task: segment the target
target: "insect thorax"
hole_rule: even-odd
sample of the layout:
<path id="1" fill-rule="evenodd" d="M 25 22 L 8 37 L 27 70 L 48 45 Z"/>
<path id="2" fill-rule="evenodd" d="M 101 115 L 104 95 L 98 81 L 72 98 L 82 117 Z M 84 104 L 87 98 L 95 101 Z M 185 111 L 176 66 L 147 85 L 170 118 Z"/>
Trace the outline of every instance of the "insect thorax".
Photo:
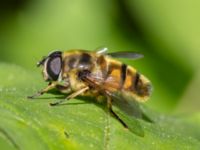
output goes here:
<path id="1" fill-rule="evenodd" d="M 63 55 L 63 60 L 62 75 L 62 79 L 67 81 L 70 82 L 70 86 L 73 90 L 77 90 L 85 86 L 85 82 L 83 81 L 82 80 L 82 76 L 86 75 L 87 74 L 93 74 L 93 76 L 96 76 L 102 78 L 102 69 L 100 64 L 104 63 L 105 61 L 104 56 L 100 56 L 95 54 L 96 53 L 81 51 L 74 51 L 72 52 L 65 52 Z"/>

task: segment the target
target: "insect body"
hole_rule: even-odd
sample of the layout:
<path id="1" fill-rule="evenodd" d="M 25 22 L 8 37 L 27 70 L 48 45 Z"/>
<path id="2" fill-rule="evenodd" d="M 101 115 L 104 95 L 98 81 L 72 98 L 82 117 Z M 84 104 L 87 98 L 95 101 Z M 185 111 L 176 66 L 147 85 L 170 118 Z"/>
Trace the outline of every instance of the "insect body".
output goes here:
<path id="1" fill-rule="evenodd" d="M 101 95 L 105 96 L 107 99 L 108 108 L 113 114 L 116 118 L 120 119 L 124 126 L 128 127 L 117 115 L 112 109 L 112 104 L 113 100 L 119 101 L 126 102 L 126 97 L 130 98 L 134 101 L 144 102 L 149 98 L 151 91 L 151 85 L 148 79 L 142 75 L 134 68 L 112 58 L 114 57 L 135 58 L 141 57 L 142 55 L 136 53 L 130 52 L 123 52 L 107 53 L 105 48 L 98 51 L 74 50 L 64 51 L 66 52 L 56 51 L 51 53 L 46 57 L 39 62 L 38 65 L 43 67 L 43 75 L 45 80 L 49 82 L 48 86 L 34 95 L 28 98 L 33 98 L 41 95 L 45 93 L 54 88 L 58 89 L 60 92 L 64 93 L 69 94 L 66 98 L 60 101 L 50 104 L 53 105 L 57 105 L 62 103 L 66 100 L 71 99 L 79 95 L 89 95 L 97 97 Z"/>

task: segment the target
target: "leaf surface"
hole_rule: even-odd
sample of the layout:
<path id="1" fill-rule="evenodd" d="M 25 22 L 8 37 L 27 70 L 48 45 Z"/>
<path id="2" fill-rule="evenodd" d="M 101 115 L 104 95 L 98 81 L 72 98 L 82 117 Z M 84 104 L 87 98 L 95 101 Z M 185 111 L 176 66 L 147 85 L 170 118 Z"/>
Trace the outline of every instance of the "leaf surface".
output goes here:
<path id="1" fill-rule="evenodd" d="M 25 97 L 34 93 L 44 87 L 45 84 L 40 75 L 24 69 L 18 66 L 0 63 L 0 68 L 0 147 L 3 149 L 38 150 L 50 149 L 51 150 L 58 149 L 62 150 L 69 149 L 80 149 L 84 150 L 93 149 L 101 150 L 120 149 L 164 149 L 199 149 L 200 145 L 200 114 L 196 114 L 188 116 L 165 116 L 149 110 L 144 107 L 143 111 L 152 119 L 154 120 L 154 124 L 143 120 L 138 121 L 144 132 L 144 137 L 139 136 L 124 128 L 114 117 L 110 116 L 104 104 L 101 104 L 89 99 L 74 99 L 70 101 L 65 105 L 50 108 L 49 103 L 54 101 L 60 98 L 60 95 L 46 94 L 40 98 L 33 100 L 29 100 Z"/>

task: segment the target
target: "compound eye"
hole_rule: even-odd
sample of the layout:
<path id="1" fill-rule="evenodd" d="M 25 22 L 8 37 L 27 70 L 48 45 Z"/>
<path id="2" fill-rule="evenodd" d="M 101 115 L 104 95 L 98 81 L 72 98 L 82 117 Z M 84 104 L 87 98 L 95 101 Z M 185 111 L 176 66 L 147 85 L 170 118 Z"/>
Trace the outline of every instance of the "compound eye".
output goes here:
<path id="1" fill-rule="evenodd" d="M 50 78 L 55 81 L 56 80 L 58 79 L 61 69 L 61 57 L 55 56 L 57 57 L 50 57 L 47 64 L 47 72 Z"/>

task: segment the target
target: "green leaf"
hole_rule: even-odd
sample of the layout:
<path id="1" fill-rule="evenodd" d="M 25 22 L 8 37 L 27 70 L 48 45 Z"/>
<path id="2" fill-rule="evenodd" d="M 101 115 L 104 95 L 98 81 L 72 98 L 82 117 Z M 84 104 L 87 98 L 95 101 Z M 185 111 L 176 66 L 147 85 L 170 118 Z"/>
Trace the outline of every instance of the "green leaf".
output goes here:
<path id="1" fill-rule="evenodd" d="M 143 112 L 155 122 L 151 123 L 144 120 L 138 120 L 138 126 L 133 127 L 133 130 L 138 129 L 141 127 L 144 132 L 144 137 L 139 136 L 124 128 L 118 120 L 117 120 L 108 113 L 105 105 L 89 99 L 75 99 L 70 101 L 65 105 L 54 107 L 49 107 L 49 102 L 53 102 L 61 96 L 50 94 L 46 94 L 40 98 L 33 100 L 29 100 L 25 97 L 34 93 L 44 87 L 46 85 L 40 76 L 41 75 L 24 69 L 15 65 L 0 64 L 0 145 L 1 149 L 31 150 L 58 149 L 96 149 L 100 150 L 105 149 L 160 149 L 199 149 L 200 145 L 200 114 L 196 114 L 189 116 L 165 116 L 154 112 L 144 107 Z M 118 110 L 120 114 L 124 115 L 123 113 Z M 128 117 L 122 116 L 123 119 Z"/>

